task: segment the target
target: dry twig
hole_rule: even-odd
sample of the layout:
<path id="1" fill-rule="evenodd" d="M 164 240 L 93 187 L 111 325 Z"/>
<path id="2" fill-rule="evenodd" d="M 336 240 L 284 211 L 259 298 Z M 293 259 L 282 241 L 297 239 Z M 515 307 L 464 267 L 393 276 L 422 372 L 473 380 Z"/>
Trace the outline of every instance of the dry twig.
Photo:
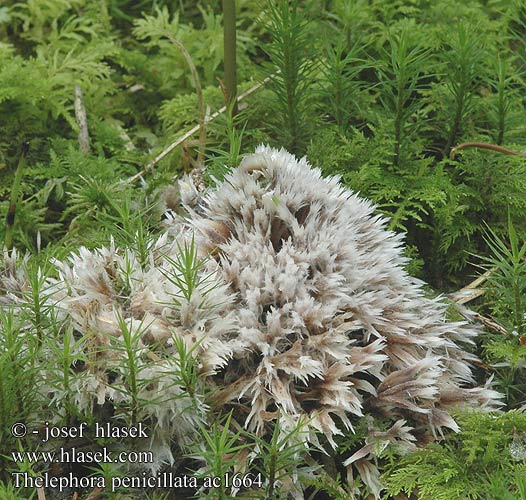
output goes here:
<path id="1" fill-rule="evenodd" d="M 80 87 L 76 85 L 74 88 L 74 106 L 77 123 L 79 127 L 79 135 L 78 137 L 80 150 L 85 154 L 89 154 L 90 152 L 89 137 L 86 110 L 83 102 L 83 98 L 82 91 Z"/>
<path id="2" fill-rule="evenodd" d="M 450 155 L 450 159 L 454 161 L 457 152 L 464 148 L 473 147 L 491 150 L 505 154 L 515 156 L 526 156 L 526 152 L 517 152 L 501 146 L 499 145 L 489 143 L 477 142 L 465 142 L 451 149 Z"/>
<path id="3" fill-rule="evenodd" d="M 104 492 L 104 489 L 102 488 L 95 488 L 89 495 L 86 499 L 87 500 L 97 500 L 101 497 Z"/>
<path id="4" fill-rule="evenodd" d="M 141 171 L 127 179 L 124 183 L 132 183 L 141 178 L 147 172 L 153 169 L 154 166 L 167 156 L 175 149 L 182 144 L 193 135 L 201 129 L 201 124 L 198 124 L 178 138 L 160 153 Z M 237 98 L 237 102 L 240 102 L 254 93 L 271 80 L 274 75 L 271 75 L 241 94 Z M 227 107 L 225 105 L 205 119 L 205 125 L 214 120 L 219 116 L 226 111 Z"/>
<path id="5" fill-rule="evenodd" d="M 456 303 L 456 306 L 460 314 L 465 318 L 470 321 L 477 321 L 481 323 L 488 328 L 500 334 L 506 335 L 508 332 L 503 326 L 499 324 L 491 318 L 482 315 L 470 309 L 463 305 Z"/>
<path id="6" fill-rule="evenodd" d="M 460 314 L 470 321 L 478 321 L 488 328 L 501 334 L 508 334 L 507 330 L 502 326 L 492 319 L 482 315 L 463 305 L 484 294 L 486 290 L 477 288 L 485 282 L 491 273 L 495 271 L 495 268 L 491 268 L 472 282 L 466 286 L 454 293 L 449 295 L 449 297 L 455 304 Z"/>
<path id="7" fill-rule="evenodd" d="M 491 273 L 495 271 L 495 268 L 493 268 L 488 270 L 483 274 L 469 284 L 457 291 L 449 295 L 449 298 L 458 304 L 464 304 L 473 300 L 478 297 L 482 296 L 486 290 L 477 288 L 484 283 Z"/>

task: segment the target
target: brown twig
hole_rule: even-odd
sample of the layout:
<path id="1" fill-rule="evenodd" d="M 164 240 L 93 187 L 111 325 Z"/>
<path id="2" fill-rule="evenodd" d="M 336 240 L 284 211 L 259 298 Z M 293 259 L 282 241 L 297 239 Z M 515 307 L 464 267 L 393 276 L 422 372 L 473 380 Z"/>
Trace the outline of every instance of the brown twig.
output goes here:
<path id="1" fill-rule="evenodd" d="M 450 159 L 453 161 L 457 153 L 457 152 L 464 148 L 473 147 L 492 150 L 498 152 L 509 155 L 516 156 L 526 156 L 526 152 L 517 152 L 501 146 L 494 144 L 479 142 L 465 142 L 451 149 L 450 155 Z"/>
<path id="2" fill-rule="evenodd" d="M 488 270 L 483 274 L 467 285 L 461 289 L 449 295 L 449 298 L 458 304 L 464 304 L 476 298 L 481 296 L 485 293 L 485 289 L 479 289 L 478 287 L 485 282 L 491 273 L 495 271 L 496 267 Z"/>
<path id="3" fill-rule="evenodd" d="M 87 118 L 86 111 L 83 101 L 83 97 L 81 88 L 77 84 L 74 88 L 74 107 L 77 123 L 79 127 L 79 135 L 78 137 L 80 150 L 85 154 L 89 154 L 90 152 L 89 138 Z"/>
<path id="4" fill-rule="evenodd" d="M 466 286 L 454 293 L 449 295 L 449 297 L 455 304 L 460 314 L 470 321 L 478 321 L 488 328 L 498 333 L 506 335 L 508 333 L 506 329 L 491 318 L 482 315 L 464 306 L 468 302 L 484 294 L 486 290 L 477 288 L 485 282 L 492 272 L 494 272 L 496 268 L 491 268 L 483 274 Z"/>
<path id="5" fill-rule="evenodd" d="M 104 492 L 104 488 L 95 488 L 89 495 L 86 499 L 87 500 L 96 500 L 100 498 Z"/>
<path id="6" fill-rule="evenodd" d="M 37 494 L 38 500 L 46 500 L 46 496 L 45 493 L 44 488 L 40 487 L 37 487 Z"/>
<path id="7" fill-rule="evenodd" d="M 462 316 L 470 321 L 477 321 L 481 323 L 488 328 L 498 333 L 503 335 L 507 335 L 508 331 L 501 325 L 492 319 L 482 315 L 462 305 L 457 303 L 456 306 L 458 310 Z"/>
<path id="8" fill-rule="evenodd" d="M 226 106 L 228 106 L 228 93 L 225 84 L 221 78 L 217 77 L 216 76 L 216 80 L 218 81 L 220 87 L 223 94 L 224 101 Z"/>
<path id="9" fill-rule="evenodd" d="M 160 153 L 141 171 L 124 181 L 127 184 L 132 183 L 141 178 L 147 172 L 153 169 L 154 166 L 167 156 L 175 149 L 200 130 L 202 124 L 198 124 L 179 137 Z M 266 78 L 237 97 L 237 102 L 240 102 L 254 93 L 271 80 L 276 75 L 274 74 Z M 205 125 L 209 123 L 226 111 L 227 107 L 223 106 L 211 115 L 205 121 Z"/>

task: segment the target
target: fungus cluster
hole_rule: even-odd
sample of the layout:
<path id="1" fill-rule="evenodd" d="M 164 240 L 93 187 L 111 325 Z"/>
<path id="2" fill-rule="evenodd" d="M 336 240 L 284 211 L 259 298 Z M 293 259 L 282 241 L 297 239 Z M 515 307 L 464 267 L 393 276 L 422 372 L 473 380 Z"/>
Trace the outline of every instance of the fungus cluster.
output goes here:
<path id="1" fill-rule="evenodd" d="M 163 236 L 150 242 L 148 258 L 142 261 L 132 249 L 104 248 L 92 251 L 83 248 L 64 261 L 56 262 L 57 276 L 47 279 L 47 294 L 61 323 L 70 325 L 87 360 L 75 378 L 76 402 L 81 412 L 93 411 L 102 406 L 129 404 L 130 391 L 121 389 L 128 382 L 123 369 L 128 353 L 122 346 L 123 331 L 135 338 L 138 364 L 138 398 L 154 403 L 141 406 L 139 418 L 150 420 L 156 429 L 153 443 L 161 460 L 170 460 L 174 438 L 182 447 L 210 411 L 219 414 L 234 408 L 234 419 L 246 429 L 265 436 L 280 417 L 303 426 L 302 439 L 319 449 L 337 448 L 338 436 L 352 433 L 364 418 L 369 428 L 367 439 L 344 460 L 350 483 L 357 473 L 377 499 L 382 489 L 374 459 L 390 444 L 405 452 L 443 433 L 444 428 L 459 430 L 449 411 L 459 407 L 496 409 L 500 395 L 487 387 L 475 387 L 471 366 L 477 358 L 465 350 L 478 332 L 471 324 L 447 321 L 444 300 L 425 296 L 422 282 L 407 275 L 401 236 L 386 229 L 386 218 L 376 214 L 373 204 L 340 185 L 338 177 L 323 178 L 319 170 L 283 151 L 261 146 L 215 188 L 201 195 L 188 180 L 180 189 L 186 217 L 173 215 Z M 174 374 L 180 373 L 181 342 L 196 361 L 205 394 L 198 406 Z M 21 304 L 26 286 L 24 273 L 16 270 L 9 255 L 0 287 L 10 290 L 0 301 Z M 61 400 L 57 388 L 48 388 L 54 400 Z"/>

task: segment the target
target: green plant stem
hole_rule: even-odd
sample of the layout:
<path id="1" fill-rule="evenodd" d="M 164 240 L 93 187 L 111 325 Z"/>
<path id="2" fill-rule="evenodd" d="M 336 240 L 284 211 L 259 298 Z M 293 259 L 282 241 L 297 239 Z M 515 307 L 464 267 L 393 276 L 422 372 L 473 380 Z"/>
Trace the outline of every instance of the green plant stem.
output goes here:
<path id="1" fill-rule="evenodd" d="M 273 499 L 276 477 L 276 459 L 275 450 L 271 450 L 271 454 L 269 470 L 270 474 L 268 480 L 269 482 L 268 497 Z"/>
<path id="2" fill-rule="evenodd" d="M 136 425 L 138 418 L 138 414 L 140 406 L 139 397 L 139 388 L 138 375 L 139 371 L 137 351 L 137 333 L 131 331 L 122 317 L 119 317 L 119 325 L 122 335 L 122 346 L 123 350 L 126 354 L 126 359 L 125 363 L 126 371 L 125 380 L 128 387 L 128 393 L 131 399 L 130 406 L 130 419 L 131 425 Z"/>
<path id="3" fill-rule="evenodd" d="M 521 296 L 519 278 L 518 280 L 518 276 L 514 281 L 513 291 L 514 295 L 515 307 L 514 311 L 515 317 L 515 323 L 519 335 L 522 335 L 524 330 L 523 323 L 523 316 L 522 318 L 523 313 Z"/>
<path id="4" fill-rule="evenodd" d="M 223 0 L 224 37 L 224 71 L 226 91 L 226 105 L 230 106 L 233 102 L 232 115 L 237 115 L 237 101 L 235 100 L 237 93 L 237 76 L 236 53 L 236 9 L 235 0 Z"/>
<path id="5" fill-rule="evenodd" d="M 297 112 L 298 100 L 296 93 L 298 75 L 298 71 L 294 55 L 291 49 L 291 45 L 285 39 L 284 50 L 284 61 L 287 102 L 287 115 L 289 128 L 292 137 L 291 148 L 293 151 L 297 151 L 298 144 L 299 128 Z"/>
<path id="6" fill-rule="evenodd" d="M 20 187 L 24 169 L 26 156 L 28 151 L 28 144 L 24 143 L 21 148 L 21 152 L 11 191 L 10 203 L 6 217 L 5 246 L 9 251 L 13 245 L 13 235 L 15 220 L 17 202 L 19 197 Z"/>
<path id="7" fill-rule="evenodd" d="M 449 150 L 456 140 L 458 135 L 459 135 L 462 121 L 462 118 L 464 114 L 464 99 L 465 97 L 463 88 L 462 87 L 456 100 L 456 109 L 454 119 L 452 123 L 448 139 L 446 145 L 445 149 L 446 153 Z"/>
<path id="8" fill-rule="evenodd" d="M 205 155 L 206 133 L 206 112 L 204 98 L 201 84 L 198 72 L 191 56 L 183 44 L 170 33 L 166 32 L 165 35 L 170 41 L 173 44 L 180 50 L 190 69 L 194 83 L 198 100 L 199 126 L 199 142 L 197 162 L 200 166 L 203 163 Z"/>
<path id="9" fill-rule="evenodd" d="M 500 145 L 503 143 L 505 130 L 505 121 L 506 115 L 505 102 L 504 89 L 499 88 L 498 101 L 498 131 L 497 144 Z"/>
<path id="10" fill-rule="evenodd" d="M 10 366 L 15 368 L 15 369 L 20 367 L 20 348 L 16 346 L 16 337 L 13 336 L 16 334 L 15 329 L 10 329 L 8 333 L 14 337 L 10 339 L 14 341 L 9 347 L 8 351 L 10 356 Z M 22 410 L 21 403 L 23 399 L 18 385 L 14 385 L 15 403 L 15 412 L 17 415 L 22 414 Z"/>
<path id="11" fill-rule="evenodd" d="M 317 64 L 315 58 L 311 56 L 313 52 L 311 42 L 312 37 L 310 23 L 306 13 L 313 3 L 309 1 L 304 9 L 300 9 L 298 0 L 287 1 L 280 0 L 276 2 L 269 2 L 269 8 L 267 14 L 269 22 L 262 25 L 272 37 L 272 42 L 264 47 L 270 61 L 268 66 L 273 72 L 271 88 L 276 98 L 278 122 L 276 129 L 284 146 L 293 153 L 302 154 L 307 141 L 308 129 L 308 111 L 311 105 L 313 72 Z"/>
<path id="12" fill-rule="evenodd" d="M 398 167 L 399 165 L 400 151 L 402 136 L 403 119 L 404 105 L 404 82 L 400 79 L 398 83 L 397 107 L 394 126 L 395 132 L 394 157 L 394 166 Z"/>

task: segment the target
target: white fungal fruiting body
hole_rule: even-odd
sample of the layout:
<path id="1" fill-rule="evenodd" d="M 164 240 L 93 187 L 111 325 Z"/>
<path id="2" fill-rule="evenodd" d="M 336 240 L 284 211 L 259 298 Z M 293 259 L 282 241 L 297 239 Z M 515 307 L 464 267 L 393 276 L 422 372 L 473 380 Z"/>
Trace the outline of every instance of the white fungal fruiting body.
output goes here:
<path id="1" fill-rule="evenodd" d="M 205 402 L 199 401 L 200 412 L 182 386 L 173 382 L 179 364 L 177 341 L 182 341 L 198 363 L 202 383 L 214 392 L 209 404 L 215 412 L 236 405 L 234 417 L 252 431 L 264 434 L 278 418 L 290 428 L 301 422 L 302 430 L 294 435 L 318 447 L 337 446 L 334 436 L 351 431 L 363 417 L 371 428 L 364 445 L 345 461 L 350 484 L 355 470 L 376 498 L 382 488 L 374 459 L 389 444 L 406 451 L 414 449 L 419 439 L 442 433 L 443 428 L 459 430 L 448 410 L 460 406 L 495 409 L 500 395 L 487 387 L 470 388 L 474 382 L 470 365 L 476 358 L 460 346 L 472 343 L 477 329 L 464 323 L 446 321 L 446 305 L 438 298 L 426 298 L 422 283 L 406 274 L 401 236 L 386 230 L 386 219 L 374 213 L 375 206 L 340 185 L 338 177 L 322 178 L 321 171 L 285 152 L 261 146 L 232 171 L 216 189 L 202 196 L 187 180 L 181 198 L 190 215 L 184 223 L 174 215 L 165 234 L 150 244 L 147 262 L 141 262 L 131 249 L 103 248 L 94 252 L 82 248 L 65 262 L 56 262 L 59 278 L 47 280 L 48 294 L 58 319 L 70 323 L 85 352 L 86 367 L 72 382 L 80 411 L 91 411 L 96 405 L 129 403 L 130 394 L 126 384 L 126 351 L 122 346 L 124 328 L 136 336 L 139 400 L 153 402 L 142 406 L 140 417 L 151 421 L 156 429 L 153 445 L 157 455 L 171 461 L 170 441 L 185 443 L 204 417 Z M 15 270 L 12 257 L 5 256 L 6 270 L 0 281 L 12 290 L 0 297 L 0 303 L 20 303 L 28 286 L 25 274 Z M 183 252 L 199 260 L 193 291 L 185 294 L 185 278 L 180 257 Z M 389 431 L 375 429 L 374 417 L 390 423 Z"/>
<path id="2" fill-rule="evenodd" d="M 132 250 L 119 250 L 113 245 L 93 251 L 83 248 L 63 262 L 56 261 L 57 278 L 48 278 L 50 297 L 58 320 L 72 326 L 76 337 L 83 336 L 79 348 L 85 353 L 85 366 L 70 382 L 70 389 L 75 393 L 74 400 L 80 414 L 91 414 L 109 403 L 115 407 L 130 408 L 134 398 L 139 402 L 137 418 L 151 429 L 149 443 L 141 443 L 153 452 L 155 461 L 147 466 L 155 473 L 163 463 L 174 461 L 171 448 L 175 440 L 182 447 L 196 440 L 196 432 L 208 409 L 200 394 L 189 395 L 181 384 L 181 364 L 175 342 L 179 339 L 183 341 L 187 351 L 199 356 L 197 363 L 202 377 L 210 376 L 232 356 L 232 348 L 220 338 L 235 329 L 235 319 L 230 310 L 232 295 L 216 271 L 217 265 L 211 259 L 199 265 L 194 284 L 196 289 L 186 298 L 177 283 L 185 281 L 179 266 L 181 250 L 190 248 L 191 236 L 182 233 L 179 240 L 168 241 L 166 234 L 151 242 L 148 262 L 141 264 Z M 136 366 L 134 394 L 130 385 L 129 351 L 124 341 L 124 329 L 134 338 L 132 348 Z M 62 397 L 54 387 L 46 389 L 58 403 Z M 190 265 L 198 265 L 192 259 Z"/>
<path id="3" fill-rule="evenodd" d="M 199 213 L 188 221 L 200 248 L 215 255 L 223 277 L 237 297 L 234 308 L 239 326 L 239 349 L 233 351 L 233 358 L 221 373 L 225 380 L 216 397 L 219 405 L 238 400 L 245 402 L 249 411 L 245 422 L 249 428 L 260 431 L 281 412 L 296 418 L 308 415 L 310 429 L 324 434 L 331 445 L 336 446 L 333 436 L 351 428 L 366 409 L 412 425 L 395 434 L 409 446 L 414 444 L 413 428 L 435 434 L 444 427 L 459 430 L 447 410 L 460 405 L 491 409 L 497 405 L 498 393 L 486 388 L 470 389 L 467 385 L 473 382 L 470 366 L 475 357 L 465 352 L 457 342 L 471 343 L 477 330 L 461 322 L 448 322 L 445 317 L 446 305 L 439 299 L 425 297 L 421 282 L 409 276 L 405 270 L 401 236 L 387 230 L 385 218 L 375 214 L 373 205 L 340 185 L 337 177 L 323 178 L 319 169 L 311 168 L 305 159 L 298 160 L 283 150 L 260 147 L 204 199 Z M 371 454 L 362 452 L 346 462 L 355 466 L 374 494 L 379 495 L 376 467 L 366 461 Z"/>

